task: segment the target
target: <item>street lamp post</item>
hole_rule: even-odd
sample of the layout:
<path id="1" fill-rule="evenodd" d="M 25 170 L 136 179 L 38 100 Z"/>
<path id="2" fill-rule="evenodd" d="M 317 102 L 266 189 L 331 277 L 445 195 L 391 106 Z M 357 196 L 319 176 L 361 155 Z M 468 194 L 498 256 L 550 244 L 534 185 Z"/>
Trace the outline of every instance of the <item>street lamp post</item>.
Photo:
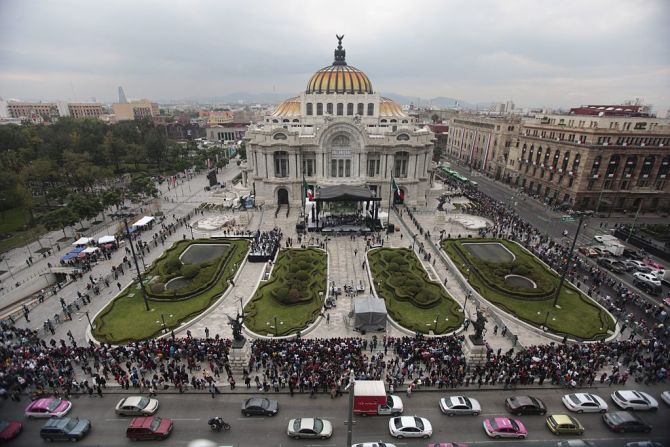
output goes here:
<path id="1" fill-rule="evenodd" d="M 437 332 L 437 327 L 439 319 L 439 314 L 437 314 L 434 321 L 434 326 L 433 333 L 436 334 Z"/>
<path id="2" fill-rule="evenodd" d="M 163 313 L 161 313 L 161 321 L 156 321 L 157 324 L 162 324 L 163 332 L 166 333 L 167 333 L 167 326 L 165 321 L 165 317 Z M 170 313 L 169 318 L 173 317 L 173 314 L 171 314 Z"/>
<path id="3" fill-rule="evenodd" d="M 142 295 L 144 300 L 146 311 L 150 311 L 149 304 L 148 306 L 148 301 L 142 278 L 136 256 L 133 243 L 131 237 L 128 226 L 127 219 L 124 219 L 126 233 L 131 250 L 135 265 L 139 283 L 142 291 Z"/>
<path id="4" fill-rule="evenodd" d="M 194 240 L 194 238 L 193 229 L 191 224 L 187 224 L 187 226 L 190 230 L 191 235 L 191 239 Z"/>
<path id="5" fill-rule="evenodd" d="M 355 379 L 355 375 L 353 369 L 350 369 L 349 382 L 347 386 L 349 394 L 348 405 L 348 410 L 347 433 L 347 446 L 352 445 L 353 439 L 353 411 L 354 395 Z"/>
<path id="6" fill-rule="evenodd" d="M 639 205 L 635 215 L 633 223 L 630 226 L 628 235 L 625 241 L 627 244 L 632 235 L 637 222 L 642 205 L 642 199 L 640 199 Z"/>
<path id="7" fill-rule="evenodd" d="M 92 323 L 89 316 L 89 312 L 88 311 L 84 311 L 83 314 L 85 315 L 88 322 L 89 326 L 92 331 L 93 328 Z M 81 315 L 80 313 L 79 315 Z"/>
<path id="8" fill-rule="evenodd" d="M 574 250 L 578 237 L 580 231 L 582 227 L 583 223 L 588 213 L 579 212 L 579 221 L 577 229 L 575 235 L 568 253 L 568 256 L 563 269 L 560 280 L 559 284 L 555 292 L 553 303 L 553 307 L 557 307 L 557 304 L 561 289 L 568 271 L 569 267 L 571 261 L 573 256 Z"/>

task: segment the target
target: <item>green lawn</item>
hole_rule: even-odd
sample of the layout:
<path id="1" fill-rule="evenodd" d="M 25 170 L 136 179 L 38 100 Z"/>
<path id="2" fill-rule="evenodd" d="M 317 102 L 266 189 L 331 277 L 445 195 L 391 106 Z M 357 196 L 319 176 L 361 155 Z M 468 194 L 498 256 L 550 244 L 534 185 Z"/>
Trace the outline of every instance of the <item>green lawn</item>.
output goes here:
<path id="1" fill-rule="evenodd" d="M 259 287 L 253 297 L 244 309 L 245 315 L 244 323 L 248 329 L 260 335 L 275 334 L 279 336 L 288 335 L 307 328 L 318 316 L 322 308 L 327 286 L 327 257 L 325 251 L 314 249 L 282 249 L 279 254 L 270 279 Z M 277 324 L 275 330 L 275 316 Z"/>
<path id="2" fill-rule="evenodd" d="M 209 287 L 204 291 L 197 293 L 192 297 L 180 300 L 149 300 L 150 311 L 146 310 L 139 284 L 135 282 L 122 291 L 114 300 L 107 305 L 94 321 L 93 335 L 98 341 L 116 344 L 125 343 L 129 341 L 146 339 L 159 335 L 162 330 L 161 312 L 165 319 L 166 326 L 170 329 L 178 327 L 180 322 L 188 320 L 206 310 L 221 296 L 228 286 L 228 281 L 233 278 L 237 270 L 234 266 L 239 266 L 247 253 L 249 242 L 245 240 L 226 240 L 230 247 L 221 272 L 221 276 Z M 191 243 L 209 243 L 208 239 L 176 243 L 182 251 Z M 160 257 L 149 270 L 156 268 L 160 269 L 160 264 L 167 257 Z"/>
<path id="3" fill-rule="evenodd" d="M 24 208 L 14 208 L 0 212 L 0 235 L 4 235 L 0 240 L 0 253 L 6 252 L 14 248 L 23 246 L 35 241 L 39 237 L 47 231 L 42 225 L 37 225 L 31 228 L 25 229 L 29 222 L 29 212 Z"/>
<path id="4" fill-rule="evenodd" d="M 461 326 L 464 320 L 464 316 L 459 305 L 446 291 L 439 283 L 430 280 L 416 255 L 409 249 L 399 249 L 381 248 L 368 251 L 368 260 L 377 292 L 385 301 L 389 315 L 402 326 L 414 332 L 427 333 L 431 331 L 437 334 L 449 333 Z"/>
<path id="5" fill-rule="evenodd" d="M 488 239 L 453 239 L 443 241 L 442 248 L 454 262 L 464 276 L 469 277 L 470 284 L 488 301 L 528 323 L 538 326 L 543 326 L 546 318 L 548 331 L 561 335 L 565 334 L 573 338 L 588 340 L 606 339 L 608 330 L 614 331 L 615 321 L 610 317 L 588 297 L 567 282 L 563 285 L 558 301 L 559 309 L 553 307 L 552 295 L 546 299 L 536 300 L 524 299 L 522 294 L 515 298 L 513 293 L 507 293 L 493 288 L 472 271 L 468 273 L 468 264 L 472 270 L 479 269 L 481 275 L 489 279 L 495 278 L 499 271 L 491 269 L 487 263 L 478 261 L 474 256 L 463 256 L 464 250 L 458 251 L 454 245 L 462 243 L 499 242 L 512 251 L 521 263 L 532 270 L 527 276 L 539 277 L 544 275 L 546 284 L 557 284 L 559 279 L 555 273 L 547 269 L 540 261 L 517 245 L 509 241 L 486 238 Z"/>
<path id="6" fill-rule="evenodd" d="M 29 212 L 24 208 L 14 208 L 0 212 L 0 233 L 7 233 L 23 231 L 29 222 Z"/>

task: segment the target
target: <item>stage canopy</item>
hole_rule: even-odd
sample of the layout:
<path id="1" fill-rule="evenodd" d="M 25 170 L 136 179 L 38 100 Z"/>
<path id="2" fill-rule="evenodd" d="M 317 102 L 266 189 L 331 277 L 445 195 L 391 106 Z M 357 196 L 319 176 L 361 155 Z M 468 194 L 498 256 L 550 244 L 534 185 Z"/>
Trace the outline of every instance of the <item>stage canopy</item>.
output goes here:
<path id="1" fill-rule="evenodd" d="M 358 202 L 363 201 L 381 201 L 379 197 L 374 197 L 372 192 L 367 188 L 363 186 L 343 185 L 338 185 L 334 186 L 330 186 L 318 188 L 315 198 L 316 202 L 327 202 L 350 201 Z"/>
<path id="2" fill-rule="evenodd" d="M 384 300 L 370 296 L 365 297 L 357 297 L 354 301 L 354 329 L 361 331 L 382 331 L 386 329 L 387 312 Z"/>

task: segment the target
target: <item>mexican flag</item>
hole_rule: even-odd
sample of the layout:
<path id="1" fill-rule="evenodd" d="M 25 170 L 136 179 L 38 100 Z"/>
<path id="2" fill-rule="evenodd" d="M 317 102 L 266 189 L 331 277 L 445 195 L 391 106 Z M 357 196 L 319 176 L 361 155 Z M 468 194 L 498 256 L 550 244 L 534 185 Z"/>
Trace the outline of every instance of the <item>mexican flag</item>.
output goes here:
<path id="1" fill-rule="evenodd" d="M 307 183 L 303 175 L 303 186 L 305 193 L 306 196 L 309 201 L 313 201 L 314 199 L 313 191 L 312 190 Z"/>
<path id="2" fill-rule="evenodd" d="M 392 184 L 391 186 L 394 193 L 394 194 L 399 195 L 401 194 L 400 188 L 398 186 L 394 178 L 392 176 Z"/>

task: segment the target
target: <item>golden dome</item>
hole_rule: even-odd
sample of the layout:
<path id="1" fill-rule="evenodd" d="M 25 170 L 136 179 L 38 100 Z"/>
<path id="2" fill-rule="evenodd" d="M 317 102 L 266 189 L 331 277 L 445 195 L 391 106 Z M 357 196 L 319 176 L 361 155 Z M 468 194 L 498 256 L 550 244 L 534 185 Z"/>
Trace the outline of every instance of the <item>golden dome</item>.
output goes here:
<path id="1" fill-rule="evenodd" d="M 279 104 L 272 113 L 271 116 L 276 117 L 296 117 L 300 116 L 300 102 L 299 97 L 294 97 L 286 100 Z"/>
<path id="2" fill-rule="evenodd" d="M 372 85 L 367 75 L 358 69 L 348 65 L 345 60 L 345 51 L 341 45 L 341 41 L 344 36 L 337 36 L 339 42 L 337 48 L 334 53 L 335 59 L 332 65 L 322 68 L 313 75 L 309 81 L 307 86 L 306 93 L 324 93 L 328 94 L 335 93 L 349 93 L 353 94 L 360 93 L 373 93 Z"/>
<path id="3" fill-rule="evenodd" d="M 379 114 L 380 116 L 389 117 L 408 117 L 397 103 L 390 99 L 383 97 L 380 98 Z"/>

